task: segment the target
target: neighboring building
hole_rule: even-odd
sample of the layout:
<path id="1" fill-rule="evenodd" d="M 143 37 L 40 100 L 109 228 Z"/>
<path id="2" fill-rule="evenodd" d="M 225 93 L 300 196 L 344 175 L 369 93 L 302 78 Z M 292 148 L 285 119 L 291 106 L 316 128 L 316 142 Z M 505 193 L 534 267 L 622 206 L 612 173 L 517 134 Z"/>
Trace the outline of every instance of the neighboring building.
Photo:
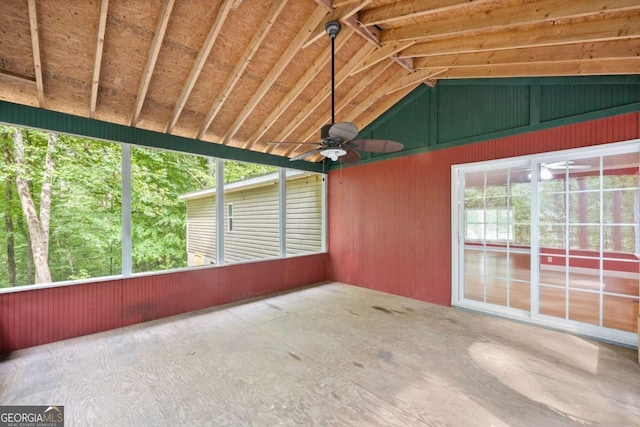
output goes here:
<path id="1" fill-rule="evenodd" d="M 225 263 L 240 261 L 280 257 L 279 215 L 279 176 L 277 172 L 225 185 L 224 203 Z M 322 175 L 294 170 L 287 170 L 286 195 L 286 251 L 288 255 L 322 251 Z M 187 250 L 189 266 L 216 264 L 216 188 L 209 188 L 188 193 L 179 197 L 187 202 Z"/>

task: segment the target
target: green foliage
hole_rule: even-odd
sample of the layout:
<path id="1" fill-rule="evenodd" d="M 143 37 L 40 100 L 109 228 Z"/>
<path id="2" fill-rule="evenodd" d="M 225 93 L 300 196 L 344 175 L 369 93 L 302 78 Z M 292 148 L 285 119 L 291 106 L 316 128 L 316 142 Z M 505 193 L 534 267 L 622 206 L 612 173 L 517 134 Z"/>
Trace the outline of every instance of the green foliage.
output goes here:
<path id="1" fill-rule="evenodd" d="M 52 194 L 49 248 L 49 265 L 54 282 L 120 274 L 122 262 L 122 212 L 121 145 L 66 135 L 59 135 Z M 144 148 L 132 147 L 132 244 L 133 270 L 137 272 L 162 270 L 187 266 L 186 239 L 186 204 L 178 196 L 187 192 L 215 186 L 215 160 L 186 154 Z M 15 186 L 16 165 L 4 159 L 5 145 L 11 152 L 13 128 L 0 125 L 0 181 L 2 190 L 0 197 L 0 287 L 10 287 L 6 246 L 8 236 L 4 221 L 7 211 L 13 220 L 17 277 L 17 286 L 32 283 L 28 245 L 28 233 Z M 46 133 L 34 130 L 22 130 L 25 144 L 25 158 L 28 165 L 20 171 L 27 177 L 35 204 L 38 209 L 45 155 L 48 141 Z M 231 182 L 275 171 L 278 168 L 234 162 L 225 162 L 225 182 Z M 9 200 L 4 190 L 7 182 L 14 187 Z"/>

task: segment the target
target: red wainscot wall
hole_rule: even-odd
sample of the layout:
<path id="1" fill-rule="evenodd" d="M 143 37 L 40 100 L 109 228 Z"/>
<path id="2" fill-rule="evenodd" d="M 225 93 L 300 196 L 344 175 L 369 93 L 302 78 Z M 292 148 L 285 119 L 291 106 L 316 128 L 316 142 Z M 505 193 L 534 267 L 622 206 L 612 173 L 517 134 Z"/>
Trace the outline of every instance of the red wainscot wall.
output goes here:
<path id="1" fill-rule="evenodd" d="M 263 295 L 326 281 L 328 257 L 327 253 L 208 268 L 199 268 L 184 271 L 71 285 L 10 292 L 0 294 L 0 354 L 28 347 L 116 328 Z"/>
<path id="2" fill-rule="evenodd" d="M 329 214 L 328 222 L 329 238 L 329 279 L 444 305 L 451 304 L 451 165 L 462 164 L 636 139 L 640 137 L 640 113 L 636 112 L 582 123 L 428 152 L 330 171 L 328 198 Z"/>

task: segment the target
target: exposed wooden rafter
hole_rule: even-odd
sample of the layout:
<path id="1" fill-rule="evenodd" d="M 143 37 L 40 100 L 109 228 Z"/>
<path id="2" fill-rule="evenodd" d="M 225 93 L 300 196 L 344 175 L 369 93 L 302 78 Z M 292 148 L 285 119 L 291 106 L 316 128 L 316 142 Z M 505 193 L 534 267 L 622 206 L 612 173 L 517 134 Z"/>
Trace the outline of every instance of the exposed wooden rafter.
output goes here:
<path id="1" fill-rule="evenodd" d="M 90 112 L 90 117 L 94 119 L 95 115 L 100 77 L 100 73 L 102 61 L 105 34 L 109 0 L 101 0 L 100 5 L 97 40 L 96 45 L 94 61 L 92 82 L 91 89 Z"/>
<path id="2" fill-rule="evenodd" d="M 317 7 L 313 14 L 309 18 L 296 35 L 289 43 L 288 47 L 275 65 L 264 79 L 261 85 L 250 100 L 223 137 L 221 143 L 226 145 L 235 135 L 239 129 L 258 104 L 285 69 L 301 48 L 310 33 L 327 14 L 321 7 Z"/>
<path id="3" fill-rule="evenodd" d="M 35 73 L 35 78 L 37 90 L 38 105 L 42 108 L 46 107 L 45 106 L 44 92 L 41 59 L 40 54 L 40 48 L 38 24 L 35 0 L 28 0 L 28 10 L 30 29 L 32 49 L 33 61 Z"/>
<path id="4" fill-rule="evenodd" d="M 627 16 L 609 19 L 606 26 L 600 20 L 577 23 L 551 24 L 518 32 L 516 38 L 512 31 L 501 32 L 483 35 L 482 37 L 471 37 L 459 36 L 415 44 L 400 52 L 401 56 L 415 57 L 432 56 L 460 53 L 470 53 L 482 51 L 497 50 L 580 43 L 597 42 L 636 38 L 640 37 L 640 15 Z"/>
<path id="5" fill-rule="evenodd" d="M 329 20 L 344 21 L 352 17 L 356 14 L 363 8 L 369 4 L 373 0 L 363 0 L 337 8 L 334 8 L 327 20 L 322 22 L 313 30 L 309 39 L 303 46 L 304 49 L 326 35 L 325 25 Z"/>
<path id="6" fill-rule="evenodd" d="M 270 30 L 287 3 L 286 1 L 274 0 L 260 27 L 256 31 L 254 35 L 241 56 L 234 69 L 229 76 L 222 89 L 214 101 L 201 126 L 196 135 L 196 139 L 201 139 L 206 131 L 212 123 L 236 85 Z"/>
<path id="7" fill-rule="evenodd" d="M 321 104 L 325 100 L 330 96 L 331 85 L 328 81 L 323 88 L 316 94 L 312 100 L 308 102 L 306 107 L 299 112 L 294 119 L 289 122 L 279 133 L 274 139 L 274 141 L 286 141 L 291 135 Z M 338 88 L 348 77 L 348 73 L 351 67 L 360 61 L 376 47 L 367 43 L 356 55 L 354 55 L 346 65 L 336 73 L 335 83 Z M 272 145 L 266 149 L 268 153 L 272 152 L 278 145 Z"/>
<path id="8" fill-rule="evenodd" d="M 165 131 L 167 133 L 171 133 L 184 107 L 206 62 L 212 48 L 230 11 L 234 4 L 234 0 L 223 0 L 218 10 L 217 14 L 203 45 L 197 57 L 175 105 L 174 109 L 171 115 Z"/>
<path id="9" fill-rule="evenodd" d="M 382 74 L 394 63 L 390 61 L 387 61 L 380 64 L 369 72 L 364 74 L 359 80 L 357 84 L 351 88 L 348 92 L 340 97 L 337 101 L 335 107 L 336 114 L 340 114 L 349 104 L 352 101 L 367 88 L 372 86 L 380 76 Z M 301 141 L 317 140 L 322 126 L 327 123 L 326 118 L 320 118 L 304 132 L 303 131 Z"/>
<path id="10" fill-rule="evenodd" d="M 358 14 L 358 19 L 362 24 L 367 26 L 383 24 L 401 20 L 423 17 L 437 12 L 440 13 L 447 11 L 465 9 L 474 10 L 482 2 L 470 0 L 432 0 L 428 2 L 421 0 L 406 0 L 393 3 L 387 4 L 366 10 Z M 480 8 L 488 6 L 480 5 Z M 514 3 L 517 2 L 513 0 L 510 2 Z M 518 0 L 519 4 L 523 1 Z"/>
<path id="11" fill-rule="evenodd" d="M 558 25 L 574 25 L 581 22 L 598 21 L 611 17 L 639 15 L 640 9 L 640 3 L 636 0 L 596 0 L 559 2 L 555 0 L 542 0 L 529 3 L 513 5 L 508 7 L 500 7 L 479 13 L 454 15 L 450 17 L 418 24 L 383 30 L 381 34 L 381 42 L 386 43 L 411 40 L 416 41 L 435 40 L 458 34 L 464 34 L 468 37 L 481 33 L 493 33 L 524 30 L 535 28 L 548 28 Z"/>
<path id="12" fill-rule="evenodd" d="M 358 34 L 370 43 L 374 44 L 376 47 L 380 47 L 382 44 L 380 40 L 380 31 L 374 26 L 369 26 L 369 27 L 362 25 L 353 15 L 343 20 L 343 22 L 354 30 Z M 393 54 L 390 58 L 391 59 L 409 71 L 413 71 L 413 63 L 411 58 L 400 58 Z M 319 4 L 331 11 L 335 10 L 330 0 L 314 0 Z"/>
<path id="13" fill-rule="evenodd" d="M 313 63 L 313 64 L 298 81 L 295 85 L 273 110 L 267 118 L 251 137 L 250 136 L 242 148 L 248 148 L 255 144 L 271 127 L 276 121 L 317 76 L 326 66 L 330 60 L 331 50 L 329 44 L 327 47 Z M 338 52 L 346 43 L 353 32 L 347 28 L 342 35 L 344 37 L 339 37 L 336 41 L 335 47 Z"/>
<path id="14" fill-rule="evenodd" d="M 130 124 L 134 127 L 138 120 L 155 67 L 156 62 L 160 51 L 168 23 L 174 6 L 175 0 L 165 0 L 156 28 L 151 44 L 147 58 L 147 62 L 140 82 Z"/>

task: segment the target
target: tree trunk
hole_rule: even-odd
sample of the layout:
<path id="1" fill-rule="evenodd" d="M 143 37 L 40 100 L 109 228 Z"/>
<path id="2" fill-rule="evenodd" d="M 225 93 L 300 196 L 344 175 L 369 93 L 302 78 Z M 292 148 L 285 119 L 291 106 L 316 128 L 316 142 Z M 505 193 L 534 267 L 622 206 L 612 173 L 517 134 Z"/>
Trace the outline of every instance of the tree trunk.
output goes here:
<path id="1" fill-rule="evenodd" d="M 40 213 L 45 215 L 39 217 L 28 185 L 28 181 L 25 177 L 26 168 L 24 154 L 24 143 L 21 129 L 15 129 L 13 134 L 14 146 L 14 159 L 16 166 L 16 184 L 24 216 L 28 227 L 36 273 L 35 283 L 51 283 L 51 275 L 48 263 L 48 236 L 50 199 L 51 185 L 43 182 L 41 197 L 42 196 Z M 50 138 L 46 155 L 44 177 L 52 180 L 54 162 L 52 158 L 58 138 Z M 43 213 L 43 206 L 46 208 Z M 42 227 L 46 225 L 46 230 Z"/>
<path id="2" fill-rule="evenodd" d="M 6 240 L 7 254 L 8 276 L 10 286 L 16 286 L 16 270 L 15 247 L 15 242 L 13 222 L 13 205 L 12 174 L 8 173 L 5 182 L 5 220 Z M 6 140 L 4 147 L 5 162 L 8 166 L 12 161 L 10 151 L 9 142 Z"/>

